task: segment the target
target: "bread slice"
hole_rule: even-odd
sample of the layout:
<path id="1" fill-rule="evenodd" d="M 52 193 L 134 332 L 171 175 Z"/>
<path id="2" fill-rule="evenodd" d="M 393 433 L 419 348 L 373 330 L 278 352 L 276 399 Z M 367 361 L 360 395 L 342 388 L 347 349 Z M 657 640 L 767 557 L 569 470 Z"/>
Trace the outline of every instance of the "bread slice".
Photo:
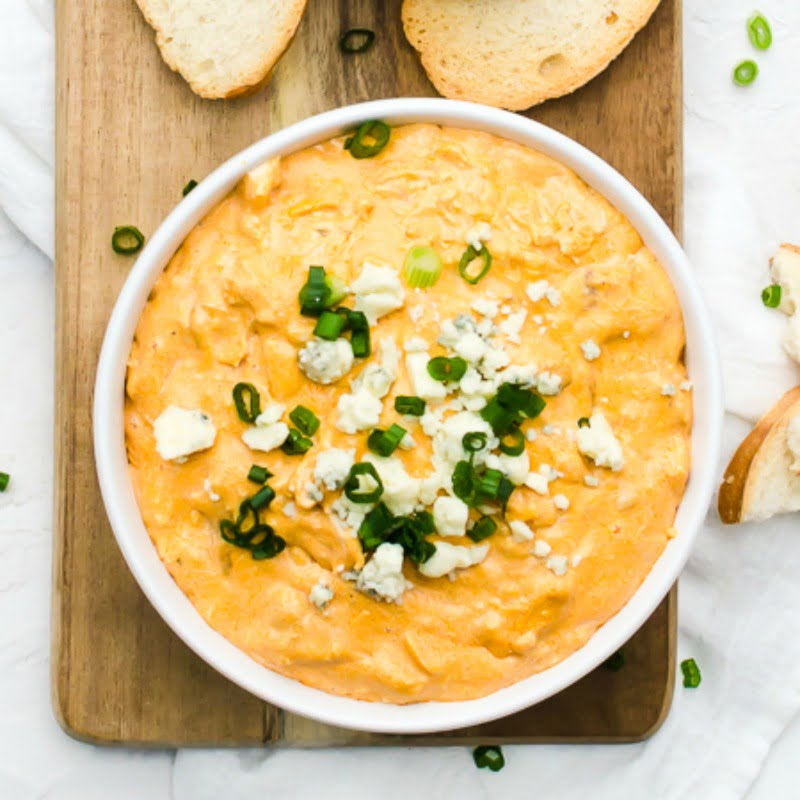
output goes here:
<path id="1" fill-rule="evenodd" d="M 420 52 L 423 65 L 438 91 L 446 97 L 473 101 L 513 110 L 523 110 L 548 99 L 570 93 L 604 70 L 647 22 L 660 0 L 404 0 L 402 10 L 403 23 L 408 40 Z"/>
<path id="2" fill-rule="evenodd" d="M 772 281 L 781 287 L 781 302 L 779 307 L 789 318 L 783 337 L 783 346 L 788 355 L 800 364 L 800 247 L 789 244 L 782 244 L 770 261 Z"/>
<path id="3" fill-rule="evenodd" d="M 292 39 L 305 8 L 306 0 L 148 0 L 136 0 L 146 20 L 156 30 L 156 42 L 167 65 L 182 76 L 199 96 L 210 99 L 229 98 L 255 91 L 267 83 L 271 70 Z"/>
<path id="4" fill-rule="evenodd" d="M 718 509 L 722 521 L 729 524 L 754 520 L 763 520 L 777 514 L 800 510 L 800 385 L 786 394 L 760 421 L 738 448 L 726 470 L 719 494 Z"/>

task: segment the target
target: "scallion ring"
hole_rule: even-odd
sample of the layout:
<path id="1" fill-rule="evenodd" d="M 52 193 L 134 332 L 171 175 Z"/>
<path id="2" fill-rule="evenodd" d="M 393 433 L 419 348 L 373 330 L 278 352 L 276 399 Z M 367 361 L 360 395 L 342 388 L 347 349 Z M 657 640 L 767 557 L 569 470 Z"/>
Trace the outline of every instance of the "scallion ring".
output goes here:
<path id="1" fill-rule="evenodd" d="M 580 419 L 579 417 L 577 424 L 579 428 L 580 428 L 590 427 L 590 419 L 587 417 L 581 417 Z"/>
<path id="2" fill-rule="evenodd" d="M 288 455 L 304 455 L 313 445 L 313 441 L 309 438 L 303 435 L 301 431 L 295 428 L 291 428 L 287 437 L 281 447 L 282 452 Z"/>
<path id="3" fill-rule="evenodd" d="M 756 78 L 758 74 L 758 66 L 754 61 L 749 59 L 741 62 L 736 66 L 733 72 L 733 80 L 735 84 L 742 87 L 750 85 Z"/>
<path id="4" fill-rule="evenodd" d="M 385 541 L 395 522 L 395 517 L 383 502 L 379 502 L 366 516 L 359 527 L 358 536 L 364 550 L 374 550 Z"/>
<path id="5" fill-rule="evenodd" d="M 483 498 L 492 499 L 492 500 L 497 498 L 501 482 L 503 478 L 503 474 L 500 470 L 494 469 L 487 469 L 483 475 L 478 479 L 476 487 L 478 495 Z"/>
<path id="6" fill-rule="evenodd" d="M 355 132 L 345 140 L 344 149 L 349 151 L 352 156 L 357 159 L 371 158 L 379 154 L 386 146 L 390 140 L 391 130 L 387 124 L 379 120 L 370 120 L 361 124 Z"/>
<path id="7" fill-rule="evenodd" d="M 403 427 L 393 423 L 388 430 L 375 429 L 370 433 L 367 443 L 369 449 L 373 452 L 383 457 L 388 457 L 393 454 L 406 434 L 406 430 Z"/>
<path id="8" fill-rule="evenodd" d="M 249 503 L 251 507 L 257 511 L 261 510 L 269 506 L 274 499 L 276 495 L 275 491 L 268 485 L 264 485 L 258 492 L 250 498 Z"/>
<path id="9" fill-rule="evenodd" d="M 0 493 L 6 490 L 8 486 L 10 479 L 10 475 L 4 472 L 0 472 Z"/>
<path id="10" fill-rule="evenodd" d="M 346 54 L 360 54 L 366 52 L 374 43 L 376 36 L 375 32 L 369 29 L 363 28 L 354 28 L 348 30 L 340 36 L 339 43 L 340 50 Z"/>
<path id="11" fill-rule="evenodd" d="M 408 285 L 413 288 L 429 288 L 437 282 L 442 270 L 442 260 L 433 248 L 426 246 L 414 246 L 409 251 L 404 262 L 403 274 Z"/>
<path id="12" fill-rule="evenodd" d="M 772 43 L 772 35 L 771 28 L 767 20 L 760 12 L 756 12 L 748 19 L 747 24 L 748 35 L 752 44 L 756 49 L 764 51 L 769 49 Z"/>
<path id="13" fill-rule="evenodd" d="M 124 255 L 132 255 L 139 251 L 143 245 L 145 240 L 144 236 L 138 228 L 134 226 L 117 226 L 114 230 L 111 241 L 114 252 Z"/>
<path id="14" fill-rule="evenodd" d="M 240 382 L 236 384 L 233 389 L 233 398 L 235 407 L 240 420 L 246 423 L 255 424 L 256 420 L 261 413 L 260 398 L 259 392 L 252 384 Z"/>
<path id="15" fill-rule="evenodd" d="M 308 316 L 319 316 L 327 309 L 330 290 L 325 281 L 325 268 L 320 266 L 309 266 L 307 281 L 300 290 L 298 296 L 301 314 Z"/>
<path id="16" fill-rule="evenodd" d="M 367 330 L 354 331 L 351 337 L 351 347 L 355 358 L 368 358 L 372 353 L 370 332 L 368 328 Z"/>
<path id="17" fill-rule="evenodd" d="M 191 179 L 184 187 L 182 191 L 182 196 L 184 197 L 188 195 L 198 184 L 197 180 Z"/>
<path id="18" fill-rule="evenodd" d="M 279 554 L 285 549 L 286 543 L 284 539 L 273 532 L 271 536 L 265 536 L 261 542 L 250 548 L 251 555 L 254 560 L 261 560 L 273 558 Z"/>
<path id="19" fill-rule="evenodd" d="M 488 272 L 491 266 L 492 260 L 491 254 L 485 244 L 477 251 L 473 245 L 469 245 L 461 257 L 458 268 L 460 276 L 468 283 L 473 285 L 478 283 Z M 470 269 L 471 265 L 478 259 L 480 264 L 479 270 Z"/>
<path id="20" fill-rule="evenodd" d="M 475 763 L 478 768 L 487 768 L 493 772 L 497 772 L 505 766 L 505 760 L 500 746 L 481 746 L 475 748 L 473 752 L 473 758 Z"/>
<path id="21" fill-rule="evenodd" d="M 456 465 L 452 478 L 452 483 L 453 491 L 456 497 L 469 506 L 474 506 L 476 502 L 476 478 L 473 466 L 469 461 L 459 461 Z"/>
<path id="22" fill-rule="evenodd" d="M 419 397 L 413 396 L 404 396 L 400 395 L 395 398 L 394 407 L 398 413 L 410 416 L 421 416 L 425 413 L 426 405 L 426 401 Z"/>
<path id="23" fill-rule="evenodd" d="M 450 358 L 442 356 L 437 356 L 430 360 L 427 365 L 428 374 L 435 380 L 443 382 L 455 382 L 460 380 L 466 372 L 467 368 L 467 362 L 462 358 L 457 356 Z"/>
<path id="24" fill-rule="evenodd" d="M 263 485 L 273 474 L 266 468 L 259 465 L 253 464 L 250 469 L 247 476 L 248 480 L 259 485 Z"/>
<path id="25" fill-rule="evenodd" d="M 484 449 L 487 444 L 487 435 L 482 432 L 469 432 L 462 437 L 462 445 L 465 451 L 472 454 L 476 453 Z"/>
<path id="26" fill-rule="evenodd" d="M 297 405 L 289 414 L 289 419 L 304 436 L 312 436 L 316 433 L 320 426 L 320 421 L 313 411 L 302 405 Z"/>
<path id="27" fill-rule="evenodd" d="M 507 477 L 503 477 L 500 482 L 495 500 L 505 509 L 506 506 L 515 488 L 515 484 Z"/>
<path id="28" fill-rule="evenodd" d="M 345 326 L 346 322 L 342 315 L 329 311 L 324 311 L 319 318 L 313 331 L 314 335 L 322 339 L 333 341 L 339 338 Z"/>
<path id="29" fill-rule="evenodd" d="M 525 438 L 524 434 L 520 428 L 516 427 L 507 432 L 500 440 L 499 448 L 502 453 L 511 456 L 519 456 L 525 451 Z"/>
<path id="30" fill-rule="evenodd" d="M 687 688 L 697 688 L 700 684 L 702 679 L 700 671 L 696 662 L 692 657 L 681 662 L 680 666 L 683 676 L 683 686 Z"/>
<path id="31" fill-rule="evenodd" d="M 383 484 L 373 464 L 366 462 L 361 462 L 353 465 L 344 484 L 343 489 L 347 498 L 357 504 L 377 503 L 383 492 Z M 362 478 L 367 478 L 375 484 L 374 488 L 362 489 L 361 484 Z"/>
<path id="32" fill-rule="evenodd" d="M 482 516 L 467 532 L 468 538 L 475 542 L 479 542 L 489 537 L 495 533 L 498 527 L 496 522 L 490 516 Z"/>
<path id="33" fill-rule="evenodd" d="M 769 308 L 776 308 L 780 306 L 782 297 L 782 287 L 776 283 L 765 288 L 762 292 L 761 298 L 764 305 Z"/>

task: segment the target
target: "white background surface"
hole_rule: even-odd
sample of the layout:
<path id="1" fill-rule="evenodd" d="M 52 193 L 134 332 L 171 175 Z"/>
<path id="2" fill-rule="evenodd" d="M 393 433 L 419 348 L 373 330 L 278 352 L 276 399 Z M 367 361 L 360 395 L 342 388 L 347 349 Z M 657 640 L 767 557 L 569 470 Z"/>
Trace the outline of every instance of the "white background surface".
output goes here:
<path id="1" fill-rule="evenodd" d="M 672 712 L 663 729 L 647 744 L 615 747 L 507 747 L 507 768 L 497 775 L 474 769 L 468 750 L 244 751 L 144 752 L 101 749 L 73 742 L 56 725 L 49 707 L 49 610 L 52 467 L 53 311 L 52 231 L 53 117 L 53 11 L 48 0 L 0 1 L 0 469 L 12 473 L 12 485 L 0 501 L 0 798 L 106 799 L 330 798 L 487 797 L 629 798 L 749 798 L 753 800 L 798 797 L 796 767 L 800 743 L 800 544 L 797 518 L 722 530 L 713 511 L 681 583 L 679 658 L 695 656 L 704 672 L 701 688 L 691 691 L 678 687 Z M 754 8 L 742 0 L 685 0 L 686 247 L 710 301 L 723 352 L 727 397 L 726 458 L 757 417 L 800 377 L 779 346 L 783 317 L 762 308 L 758 293 L 767 280 L 767 258 L 781 241 L 800 241 L 800 4 L 794 0 L 764 0 L 760 6 L 772 23 L 776 40 L 770 53 L 755 55 L 746 38 L 745 21 Z M 762 71 L 752 88 L 736 89 L 729 78 L 733 64 L 745 57 L 757 57 Z"/>

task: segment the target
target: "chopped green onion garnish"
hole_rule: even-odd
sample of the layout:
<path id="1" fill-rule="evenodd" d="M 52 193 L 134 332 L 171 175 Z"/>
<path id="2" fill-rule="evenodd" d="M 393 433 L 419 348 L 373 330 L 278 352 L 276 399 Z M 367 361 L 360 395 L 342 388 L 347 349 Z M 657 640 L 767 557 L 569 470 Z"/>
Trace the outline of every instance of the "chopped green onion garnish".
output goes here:
<path id="1" fill-rule="evenodd" d="M 198 184 L 197 180 L 191 179 L 185 186 L 182 191 L 182 194 L 185 198 Z"/>
<path id="2" fill-rule="evenodd" d="M 268 485 L 264 485 L 256 494 L 251 497 L 249 501 L 250 505 L 254 510 L 258 511 L 268 506 L 274 499 L 276 495 L 275 491 Z"/>
<path id="3" fill-rule="evenodd" d="M 427 511 L 416 512 L 407 516 L 394 516 L 384 503 L 380 502 L 367 514 L 358 531 L 358 536 L 364 550 L 373 550 L 385 541 L 400 544 L 405 552 L 414 563 L 424 563 L 435 553 L 435 545 L 424 538 L 436 532 L 432 515 Z"/>
<path id="4" fill-rule="evenodd" d="M 405 260 L 403 274 L 409 286 L 413 288 L 427 288 L 432 286 L 437 282 L 442 270 L 442 261 L 436 251 L 427 246 L 414 246 L 409 251 Z"/>
<path id="5" fill-rule="evenodd" d="M 320 427 L 320 420 L 311 410 L 302 405 L 298 405 L 288 414 L 291 421 L 303 435 L 308 436 L 314 435 Z"/>
<path id="6" fill-rule="evenodd" d="M 780 305 L 782 297 L 782 287 L 776 283 L 765 288 L 762 292 L 762 301 L 765 306 L 771 308 L 776 308 Z"/>
<path id="7" fill-rule="evenodd" d="M 579 417 L 577 424 L 579 428 L 589 427 L 590 425 L 590 419 L 587 417 L 581 417 L 580 419 Z"/>
<path id="8" fill-rule="evenodd" d="M 255 464 L 251 466 L 247 477 L 250 481 L 257 484 L 264 484 L 273 474 L 266 468 Z"/>
<path id="9" fill-rule="evenodd" d="M 339 337 L 346 325 L 346 321 L 342 315 L 329 311 L 324 311 L 318 320 L 313 331 L 314 335 L 326 340 L 333 341 Z"/>
<path id="10" fill-rule="evenodd" d="M 325 281 L 326 276 L 324 267 L 318 266 L 309 266 L 307 281 L 301 289 L 298 296 L 301 314 L 308 316 L 319 316 L 329 307 L 328 302 L 330 294 L 330 290 Z"/>
<path id="11" fill-rule="evenodd" d="M 502 406 L 497 397 L 493 397 L 480 412 L 480 416 L 488 423 L 497 435 L 503 435 L 520 423 L 516 413 Z"/>
<path id="12" fill-rule="evenodd" d="M 487 444 L 487 437 L 485 433 L 481 432 L 471 432 L 464 435 L 462 439 L 462 445 L 465 451 L 469 453 L 476 453 L 485 448 Z"/>
<path id="13" fill-rule="evenodd" d="M 748 19 L 747 24 L 748 35 L 751 42 L 754 47 L 759 50 L 767 50 L 771 46 L 772 40 L 772 34 L 770 26 L 767 20 L 760 12 L 756 12 Z"/>
<path id="14" fill-rule="evenodd" d="M 355 503 L 364 504 L 377 502 L 383 493 L 383 484 L 373 464 L 366 462 L 361 462 L 353 465 L 344 484 L 343 489 L 347 498 Z M 362 489 L 361 484 L 363 476 L 375 484 L 375 488 Z"/>
<path id="15" fill-rule="evenodd" d="M 9 474 L 4 472 L 0 472 L 0 493 L 6 490 L 8 486 L 10 478 Z"/>
<path id="16" fill-rule="evenodd" d="M 371 158 L 379 154 L 389 142 L 391 131 L 388 125 L 378 120 L 371 120 L 361 124 L 354 134 L 345 139 L 344 149 L 349 151 L 352 156 L 357 159 Z"/>
<path id="17" fill-rule="evenodd" d="M 342 34 L 339 40 L 339 46 L 341 51 L 346 54 L 359 54 L 367 51 L 373 45 L 375 38 L 375 32 L 369 29 L 361 28 L 353 28 Z"/>
<path id="18" fill-rule="evenodd" d="M 354 357 L 359 358 L 368 358 L 371 354 L 371 339 L 369 329 L 352 332 L 351 345 Z"/>
<path id="19" fill-rule="evenodd" d="M 251 383 L 238 383 L 234 386 L 233 393 L 233 399 L 236 410 L 239 417 L 242 421 L 253 425 L 261 412 L 260 401 L 260 396 L 258 391 Z"/>
<path id="20" fill-rule="evenodd" d="M 426 405 L 426 401 L 421 398 L 414 396 L 396 396 L 394 404 L 394 408 L 398 413 L 411 416 L 421 416 L 425 413 Z"/>
<path id="21" fill-rule="evenodd" d="M 431 359 L 427 365 L 427 370 L 430 376 L 435 380 L 443 382 L 459 381 L 464 375 L 467 369 L 467 362 L 462 358 L 457 356 L 450 358 L 442 356 L 438 356 Z"/>
<path id="22" fill-rule="evenodd" d="M 114 229 L 111 242 L 114 252 L 124 255 L 131 255 L 139 251 L 144 244 L 145 238 L 139 229 L 134 226 L 119 226 Z"/>
<path id="23" fill-rule="evenodd" d="M 623 650 L 619 649 L 607 659 L 603 662 L 602 666 L 606 669 L 615 672 L 620 670 L 624 666 L 625 658 Z"/>
<path id="24" fill-rule="evenodd" d="M 365 314 L 363 312 L 346 309 L 349 329 L 356 333 L 365 331 L 369 331 L 369 324 Z"/>
<path id="25" fill-rule="evenodd" d="M 370 434 L 367 442 L 368 448 L 377 454 L 383 457 L 389 457 L 395 451 L 406 434 L 406 430 L 402 427 L 396 424 L 392 424 L 388 430 L 374 429 Z"/>
<path id="26" fill-rule="evenodd" d="M 475 748 L 473 752 L 473 758 L 475 763 L 478 768 L 487 768 L 494 772 L 498 772 L 504 767 L 505 761 L 500 746 L 481 746 Z"/>
<path id="27" fill-rule="evenodd" d="M 483 475 L 478 479 L 477 486 L 477 492 L 482 498 L 495 499 L 497 498 L 501 482 L 503 478 L 503 474 L 500 470 L 492 469 L 487 469 Z"/>
<path id="28" fill-rule="evenodd" d="M 257 544 L 251 547 L 251 555 L 254 560 L 259 560 L 270 559 L 276 556 L 285 549 L 286 543 L 284 539 L 276 534 L 272 530 L 269 526 L 263 526 L 268 528 L 272 531 L 271 535 L 265 535 L 263 539 Z"/>
<path id="29" fill-rule="evenodd" d="M 492 260 L 491 254 L 484 243 L 479 251 L 470 244 L 461 257 L 459 264 L 459 273 L 464 280 L 473 285 L 478 283 L 488 272 L 491 266 Z M 475 260 L 479 260 L 479 269 L 470 268 Z"/>
<path id="30" fill-rule="evenodd" d="M 740 86 L 746 86 L 752 83 L 758 75 L 758 66 L 753 60 L 744 60 L 737 65 L 733 72 L 733 82 Z"/>
<path id="31" fill-rule="evenodd" d="M 384 537 L 388 534 L 395 519 L 393 514 L 389 510 L 384 503 L 380 502 L 365 517 L 358 530 L 358 536 L 363 548 L 367 550 L 373 550 L 385 541 Z"/>
<path id="32" fill-rule="evenodd" d="M 498 527 L 496 522 L 490 516 L 483 516 L 467 531 L 467 535 L 473 542 L 479 542 L 489 537 L 495 533 Z"/>
<path id="33" fill-rule="evenodd" d="M 701 674 L 698 666 L 696 662 L 693 658 L 691 658 L 681 662 L 680 666 L 683 676 L 683 686 L 687 688 L 695 688 L 699 686 L 701 682 Z"/>
<path id="34" fill-rule="evenodd" d="M 329 292 L 327 300 L 327 307 L 330 308 L 337 305 L 342 302 L 347 295 L 349 290 L 344 280 L 335 275 L 330 275 L 326 274 L 325 279 L 325 284 Z"/>
<path id="35" fill-rule="evenodd" d="M 508 478 L 504 476 L 501 480 L 498 489 L 496 499 L 505 510 L 505 508 L 515 488 L 515 484 Z"/>
<path id="36" fill-rule="evenodd" d="M 456 497 L 461 500 L 469 506 L 475 505 L 476 486 L 475 483 L 475 473 L 472 464 L 468 461 L 459 461 L 456 466 L 452 478 L 453 491 Z"/>
<path id="37" fill-rule="evenodd" d="M 490 400 L 480 412 L 482 418 L 490 424 L 494 432 L 499 436 L 503 436 L 507 434 L 520 424 L 525 419 L 531 419 L 539 416 L 545 407 L 545 401 L 533 391 L 516 384 L 505 383 L 501 386 L 496 396 Z"/>
<path id="38" fill-rule="evenodd" d="M 511 456 L 517 456 L 522 454 L 525 449 L 525 437 L 521 429 L 517 427 L 504 434 L 500 441 L 499 448 L 502 453 Z"/>
<path id="39" fill-rule="evenodd" d="M 305 436 L 301 431 L 295 428 L 291 428 L 285 441 L 281 446 L 281 450 L 288 455 L 304 455 L 313 445 L 313 441 Z"/>

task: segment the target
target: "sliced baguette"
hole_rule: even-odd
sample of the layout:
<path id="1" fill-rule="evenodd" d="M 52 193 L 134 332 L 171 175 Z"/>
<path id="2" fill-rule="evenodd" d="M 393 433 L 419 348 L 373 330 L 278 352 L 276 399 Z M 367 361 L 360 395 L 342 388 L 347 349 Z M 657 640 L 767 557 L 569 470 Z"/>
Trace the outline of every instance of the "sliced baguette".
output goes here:
<path id="1" fill-rule="evenodd" d="M 775 515 L 800 510 L 800 458 L 789 449 L 790 425 L 794 419 L 800 419 L 800 385 L 786 394 L 760 421 L 738 448 L 726 470 L 719 492 L 718 507 L 720 517 L 724 523 L 731 524 L 755 520 L 763 520 Z M 800 432 L 800 426 L 796 421 L 792 427 L 794 448 L 800 447 L 795 438 Z"/>
<path id="2" fill-rule="evenodd" d="M 783 337 L 783 345 L 786 352 L 791 358 L 800 363 L 800 247 L 789 244 L 782 244 L 770 262 L 772 280 L 781 287 L 781 302 L 779 307 L 789 318 Z"/>
<path id="3" fill-rule="evenodd" d="M 157 44 L 167 65 L 182 76 L 198 96 L 211 99 L 229 98 L 255 91 L 267 83 L 273 67 L 292 39 L 306 4 L 306 0 L 228 0 L 222 3 L 215 0 L 136 0 L 146 20 L 155 30 Z"/>
<path id="4" fill-rule="evenodd" d="M 473 101 L 513 110 L 526 109 L 545 100 L 572 92 L 606 68 L 647 22 L 660 0 L 404 0 L 402 10 L 403 22 L 407 39 L 420 52 L 422 64 L 438 91 L 446 97 Z"/>

